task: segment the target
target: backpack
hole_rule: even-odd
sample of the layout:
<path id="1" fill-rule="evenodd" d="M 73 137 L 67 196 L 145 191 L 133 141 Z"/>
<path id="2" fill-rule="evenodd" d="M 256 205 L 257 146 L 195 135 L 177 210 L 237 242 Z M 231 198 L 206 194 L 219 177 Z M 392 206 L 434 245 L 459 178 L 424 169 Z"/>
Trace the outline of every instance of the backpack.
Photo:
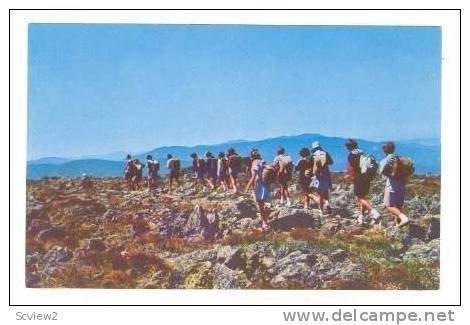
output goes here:
<path id="1" fill-rule="evenodd" d="M 224 172 L 227 171 L 227 170 L 229 166 L 229 162 L 227 158 L 219 158 L 221 159 L 221 163 L 222 169 Z"/>
<path id="2" fill-rule="evenodd" d="M 405 157 L 399 157 L 397 156 L 395 160 L 393 162 L 390 176 L 395 179 L 403 181 L 407 181 L 410 176 L 414 173 L 415 169 L 414 164 L 411 158 Z"/>
<path id="3" fill-rule="evenodd" d="M 206 166 L 204 159 L 200 158 L 198 158 L 196 162 L 197 169 L 200 171 L 204 171 Z"/>
<path id="4" fill-rule="evenodd" d="M 174 159 L 170 161 L 170 167 L 173 171 L 178 172 L 180 171 L 181 167 L 181 165 L 180 160 L 176 159 Z"/>
<path id="5" fill-rule="evenodd" d="M 228 157 L 229 163 L 229 167 L 232 169 L 236 169 L 241 168 L 241 157 L 239 155 L 235 154 Z"/>
<path id="6" fill-rule="evenodd" d="M 148 162 L 148 166 L 149 172 L 153 173 L 154 172 L 158 172 L 160 167 L 160 166 L 159 162 L 154 160 L 155 161 L 150 161 Z"/>
<path id="7" fill-rule="evenodd" d="M 365 154 L 361 154 L 359 158 L 359 164 L 360 172 L 361 174 L 366 176 L 369 178 L 373 178 L 376 174 L 378 167 L 377 161 L 376 160 L 374 156 Z"/>
<path id="8" fill-rule="evenodd" d="M 132 161 L 128 161 L 126 164 L 125 171 L 126 174 L 133 175 L 135 173 L 136 169 Z"/>
<path id="9" fill-rule="evenodd" d="M 312 157 L 312 173 L 315 174 L 321 174 L 321 173 L 327 164 L 327 153 L 324 151 L 317 151 Z"/>
<path id="10" fill-rule="evenodd" d="M 208 158 L 207 161 L 208 169 L 210 169 L 212 171 L 216 171 L 217 169 L 217 159 L 213 158 Z"/>
<path id="11" fill-rule="evenodd" d="M 276 180 L 276 170 L 273 166 L 269 165 L 267 165 L 263 167 L 262 174 L 262 182 L 265 184 L 273 184 Z"/>
<path id="12" fill-rule="evenodd" d="M 288 180 L 291 180 L 292 178 L 294 167 L 294 165 L 291 157 L 289 156 L 283 156 L 279 161 L 279 172 L 278 170 L 279 175 L 285 175 Z"/>

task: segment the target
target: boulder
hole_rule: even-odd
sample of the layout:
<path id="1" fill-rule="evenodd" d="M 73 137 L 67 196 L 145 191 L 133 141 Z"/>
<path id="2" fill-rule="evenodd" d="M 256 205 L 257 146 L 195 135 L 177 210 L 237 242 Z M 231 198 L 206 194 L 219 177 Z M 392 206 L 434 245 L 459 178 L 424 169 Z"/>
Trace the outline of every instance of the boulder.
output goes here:
<path id="1" fill-rule="evenodd" d="M 184 288 L 190 289 L 201 288 L 211 289 L 213 286 L 214 276 L 211 262 L 206 261 L 192 265 L 186 273 L 186 276 L 184 280 Z"/>
<path id="2" fill-rule="evenodd" d="M 257 218 L 257 207 L 254 201 L 246 198 L 242 198 L 237 201 L 232 203 L 231 203 L 221 210 L 220 214 L 221 218 L 237 218 L 235 219 L 249 218 L 253 219 Z"/>
<path id="3" fill-rule="evenodd" d="M 241 267 L 242 266 L 244 261 L 243 262 L 242 252 L 240 248 L 239 248 L 232 250 L 232 251 L 227 257 L 224 262 L 224 265 L 228 267 L 233 270 L 234 270 Z"/>
<path id="4" fill-rule="evenodd" d="M 352 263 L 348 263 L 339 268 L 339 272 L 338 276 L 341 280 L 354 281 L 360 282 L 366 280 L 367 280 L 366 277 L 367 273 L 366 269 L 362 264 Z"/>
<path id="5" fill-rule="evenodd" d="M 319 278 L 312 267 L 306 263 L 302 262 L 298 262 L 294 263 L 284 264 L 274 276 L 271 281 L 271 285 L 277 288 L 315 288 L 320 284 Z"/>
<path id="6" fill-rule="evenodd" d="M 330 260 L 334 262 L 341 262 L 345 260 L 347 258 L 348 254 L 345 250 L 342 249 L 338 249 L 334 251 L 329 255 Z"/>
<path id="7" fill-rule="evenodd" d="M 217 264 L 214 266 L 214 270 L 213 289 L 243 289 L 249 287 L 251 283 L 243 271 L 239 270 L 235 271 L 223 264 Z"/>
<path id="8" fill-rule="evenodd" d="M 45 264 L 55 264 L 69 261 L 71 259 L 72 255 L 72 254 L 67 247 L 55 246 L 54 246 L 46 252 L 41 258 L 41 262 Z"/>
<path id="9" fill-rule="evenodd" d="M 403 257 L 404 260 L 410 260 L 417 259 L 422 260 L 426 262 L 430 262 L 439 261 L 440 257 L 440 241 L 438 238 L 426 243 L 422 242 L 411 245 L 405 253 Z"/>
<path id="10" fill-rule="evenodd" d="M 319 219 L 319 214 L 313 212 L 297 209 L 284 208 L 279 211 L 279 213 L 275 219 L 271 221 L 271 226 L 274 230 L 287 231 L 291 230 L 293 228 L 318 228 L 320 224 Z"/>
<path id="11" fill-rule="evenodd" d="M 327 236 L 331 236 L 335 234 L 341 229 L 342 229 L 342 225 L 340 219 L 334 218 L 327 218 L 322 224 L 320 228 L 320 232 L 325 235 Z"/>
<path id="12" fill-rule="evenodd" d="M 211 213 L 206 213 L 202 206 L 196 206 L 193 212 L 188 219 L 184 227 L 183 231 L 185 236 L 201 236 L 207 239 L 216 237 L 219 232 L 219 219 L 217 214 Z"/>
<path id="13" fill-rule="evenodd" d="M 40 231 L 36 238 L 40 241 L 48 241 L 59 240 L 63 239 L 65 235 L 65 231 L 63 229 L 59 228 L 50 228 Z"/>
<path id="14" fill-rule="evenodd" d="M 87 241 L 85 248 L 88 250 L 98 251 L 102 251 L 106 250 L 106 246 L 101 238 L 91 238 L 91 239 Z"/>

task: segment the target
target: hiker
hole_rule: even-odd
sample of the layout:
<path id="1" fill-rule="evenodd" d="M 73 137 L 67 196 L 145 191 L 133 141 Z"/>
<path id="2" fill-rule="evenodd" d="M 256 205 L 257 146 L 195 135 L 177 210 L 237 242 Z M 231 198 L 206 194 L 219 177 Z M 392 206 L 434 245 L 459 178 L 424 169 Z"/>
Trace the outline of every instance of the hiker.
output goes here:
<path id="1" fill-rule="evenodd" d="M 291 204 L 288 188 L 288 183 L 292 180 L 293 166 L 292 158 L 285 154 L 285 150 L 282 146 L 277 149 L 277 155 L 274 159 L 273 164 L 277 172 L 277 180 L 279 188 L 278 188 L 280 195 L 280 206 L 284 206 L 285 203 L 288 207 L 292 205 Z"/>
<path id="2" fill-rule="evenodd" d="M 310 150 L 307 148 L 302 148 L 299 153 L 300 157 L 301 157 L 298 161 L 295 167 L 295 171 L 299 173 L 298 180 L 298 184 L 302 192 L 304 199 L 304 209 L 307 210 L 309 209 L 310 195 L 310 187 L 312 175 L 311 172 L 312 167 L 311 164 Z"/>
<path id="3" fill-rule="evenodd" d="M 332 179 L 330 171 L 328 167 L 334 163 L 329 153 L 323 149 L 318 141 L 314 141 L 312 144 L 312 154 L 311 158 L 312 166 L 312 178 L 311 187 L 318 196 L 318 204 L 321 211 L 329 214 L 331 211 L 328 200 L 329 200 L 329 192 L 332 187 Z"/>
<path id="4" fill-rule="evenodd" d="M 124 178 L 125 178 L 128 190 L 131 191 L 133 188 L 133 179 L 135 172 L 135 168 L 134 163 L 130 154 L 128 154 L 126 158 L 126 162 L 124 172 Z"/>
<path id="5" fill-rule="evenodd" d="M 248 181 L 251 176 L 251 166 L 252 162 L 251 157 L 247 156 L 249 157 L 242 157 L 242 164 L 243 168 L 242 168 L 245 174 L 246 179 L 247 179 Z"/>
<path id="6" fill-rule="evenodd" d="M 352 180 L 354 193 L 358 201 L 360 213 L 356 221 L 359 224 L 363 224 L 365 218 L 370 215 L 372 224 L 378 224 L 380 220 L 380 214 L 371 204 L 367 199 L 370 189 L 371 182 L 376 173 L 377 167 L 374 157 L 366 154 L 360 149 L 359 150 L 357 141 L 353 139 L 349 139 L 345 142 L 345 146 L 349 153 L 347 160 L 347 164 L 346 179 Z"/>
<path id="7" fill-rule="evenodd" d="M 215 189 L 217 186 L 217 180 L 218 176 L 217 172 L 218 166 L 218 159 L 214 157 L 212 153 L 208 150 L 205 154 L 206 160 L 207 180 L 211 189 Z"/>
<path id="8" fill-rule="evenodd" d="M 93 182 L 90 176 L 89 176 L 85 173 L 83 173 L 81 179 L 80 184 L 82 188 L 86 191 L 90 191 L 93 190 Z"/>
<path id="9" fill-rule="evenodd" d="M 262 221 L 262 230 L 267 231 L 270 227 L 268 222 L 268 218 L 271 212 L 271 208 L 267 207 L 266 202 L 269 201 L 271 194 L 271 184 L 275 182 L 276 176 L 276 172 L 274 167 L 266 164 L 266 162 L 262 160 L 260 153 L 257 149 L 252 149 L 250 156 L 252 160 L 251 177 L 246 187 L 245 192 L 247 193 L 252 187 L 254 190 L 254 196 L 257 203 Z"/>
<path id="10" fill-rule="evenodd" d="M 386 156 L 380 163 L 379 170 L 380 174 L 386 178 L 386 183 L 384 191 L 384 204 L 387 211 L 393 215 L 398 226 L 403 227 L 409 223 L 409 219 L 403 212 L 403 208 L 405 196 L 405 184 L 409 175 L 410 177 L 414 170 L 413 162 L 408 158 L 400 157 L 395 154 L 395 146 L 393 142 L 386 142 L 382 145 L 382 149 Z"/>
<path id="11" fill-rule="evenodd" d="M 231 183 L 231 187 L 234 193 L 238 193 L 238 175 L 241 171 L 241 164 L 242 160 L 241 158 L 236 152 L 234 148 L 229 148 L 227 154 L 227 156 L 229 164 L 229 175 Z"/>
<path id="12" fill-rule="evenodd" d="M 154 160 L 151 155 L 147 155 L 147 159 L 148 177 L 148 189 L 150 190 L 156 187 L 157 184 L 158 174 L 160 168 L 160 164 L 158 160 Z"/>
<path id="13" fill-rule="evenodd" d="M 180 160 L 176 159 L 171 155 L 173 154 L 168 154 L 167 157 L 167 168 L 169 171 L 168 181 L 168 185 L 169 193 L 173 192 L 172 191 L 173 182 L 176 182 L 182 191 L 182 185 L 180 179 L 180 171 L 181 167 Z"/>
<path id="14" fill-rule="evenodd" d="M 220 152 L 218 156 L 217 167 L 217 175 L 220 182 L 224 191 L 228 191 L 230 188 L 230 180 L 228 170 L 228 160 L 224 152 Z"/>
<path id="15" fill-rule="evenodd" d="M 135 172 L 133 180 L 133 189 L 136 190 L 141 190 L 141 184 L 143 176 L 143 170 L 144 166 L 140 161 L 139 159 L 134 159 Z"/>
<path id="16" fill-rule="evenodd" d="M 198 184 L 200 184 L 203 191 L 204 189 L 205 179 L 204 175 L 206 171 L 206 164 L 203 158 L 198 156 L 197 153 L 193 153 L 189 156 L 194 160 L 192 160 L 193 180 L 192 189 L 196 192 L 197 192 Z"/>

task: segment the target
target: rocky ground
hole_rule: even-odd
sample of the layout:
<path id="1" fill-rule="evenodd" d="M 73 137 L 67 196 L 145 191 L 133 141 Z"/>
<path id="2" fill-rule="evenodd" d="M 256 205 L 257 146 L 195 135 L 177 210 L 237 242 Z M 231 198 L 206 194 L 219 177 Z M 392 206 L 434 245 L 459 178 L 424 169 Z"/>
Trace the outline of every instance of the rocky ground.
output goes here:
<path id="1" fill-rule="evenodd" d="M 127 191 L 121 179 L 92 179 L 90 184 L 83 184 L 81 180 L 60 178 L 27 181 L 26 287 L 132 288 L 297 289 L 439 289 L 440 178 L 436 176 L 420 176 L 412 178 L 409 184 L 405 210 L 412 219 L 410 226 L 398 230 L 390 216 L 385 215 L 380 226 L 358 226 L 354 221 L 357 216 L 357 208 L 350 184 L 344 181 L 341 174 L 335 174 L 335 185 L 331 196 L 332 214 L 327 216 L 314 209 L 304 211 L 298 197 L 294 196 L 295 206 L 287 208 L 275 208 L 271 216 L 272 231 L 262 232 L 255 204 L 249 195 L 225 194 L 219 191 L 191 194 L 189 190 L 171 195 L 158 190 Z M 378 206 L 381 202 L 382 181 L 377 178 L 372 187 L 371 201 Z"/>

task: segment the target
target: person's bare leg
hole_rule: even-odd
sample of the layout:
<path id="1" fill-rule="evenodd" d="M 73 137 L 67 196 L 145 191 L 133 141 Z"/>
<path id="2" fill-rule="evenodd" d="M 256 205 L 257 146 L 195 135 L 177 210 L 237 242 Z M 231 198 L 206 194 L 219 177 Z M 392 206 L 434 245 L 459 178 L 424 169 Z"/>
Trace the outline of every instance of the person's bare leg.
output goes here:
<path id="1" fill-rule="evenodd" d="M 308 194 L 307 194 L 305 195 L 304 196 L 304 209 L 308 210 L 310 201 L 310 198 Z"/>
<path id="2" fill-rule="evenodd" d="M 179 187 L 181 192 L 185 191 L 184 190 L 183 184 L 180 178 L 178 178 L 177 181 L 177 183 Z"/>
<path id="3" fill-rule="evenodd" d="M 291 205 L 290 196 L 287 184 L 284 189 L 284 192 L 286 193 L 284 193 L 288 207 L 289 206 Z"/>
<path id="4" fill-rule="evenodd" d="M 321 211 L 324 212 L 324 202 L 325 204 L 324 195 L 322 194 L 320 194 L 319 201 L 319 206 Z"/>
<path id="5" fill-rule="evenodd" d="M 373 208 L 372 207 L 370 203 L 364 198 L 359 198 L 359 202 L 361 207 L 362 213 L 364 215 L 368 214 Z"/>
<path id="6" fill-rule="evenodd" d="M 266 208 L 264 202 L 262 201 L 258 201 L 258 206 L 260 213 L 260 214 L 262 221 L 262 227 L 265 231 L 266 230 L 269 228 L 268 221 L 268 217 L 267 213 L 268 211 L 264 208 Z"/>
<path id="7" fill-rule="evenodd" d="M 237 182 L 236 177 L 235 177 L 232 175 L 230 175 L 230 177 L 232 184 L 232 189 L 234 193 L 237 193 L 238 191 L 238 186 Z"/>

